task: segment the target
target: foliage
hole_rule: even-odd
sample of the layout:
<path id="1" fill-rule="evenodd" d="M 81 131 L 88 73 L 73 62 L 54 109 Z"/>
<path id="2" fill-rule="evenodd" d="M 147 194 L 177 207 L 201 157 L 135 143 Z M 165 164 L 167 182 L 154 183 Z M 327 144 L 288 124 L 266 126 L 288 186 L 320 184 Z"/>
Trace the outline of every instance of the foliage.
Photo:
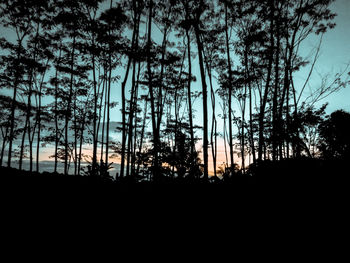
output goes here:
<path id="1" fill-rule="evenodd" d="M 20 170 L 24 159 L 29 158 L 31 172 L 35 161 L 37 173 L 43 144 L 53 149 L 54 169 L 62 162 L 65 174 L 80 175 L 83 157 L 90 151 L 91 166 L 83 174 L 103 177 L 109 175 L 112 157 L 122 164 L 118 176 L 141 180 L 162 180 L 166 178 L 192 178 L 208 180 L 208 165 L 213 158 L 214 182 L 220 174 L 226 181 L 249 172 L 248 165 L 257 166 L 267 160 L 299 159 L 304 156 L 311 158 L 344 159 L 349 158 L 347 112 L 338 111 L 325 118 L 326 105 L 317 108 L 316 104 L 329 95 L 349 85 L 348 68 L 334 76 L 334 80 L 328 75 L 321 76 L 321 85 L 312 88 L 310 82 L 321 47 L 323 35 L 334 27 L 335 14 L 330 9 L 331 0 L 287 1 L 273 0 L 183 0 L 179 1 L 167 0 L 55 0 L 8 0 L 0 2 L 0 26 L 13 33 L 0 37 L 0 107 L 2 114 L 0 125 L 1 151 L 0 166 L 6 157 L 8 166 L 18 159 Z M 312 35 L 320 36 L 319 41 L 310 57 L 304 57 L 300 51 L 306 39 Z M 218 136 L 224 139 L 226 166 L 218 169 Z M 295 74 L 303 70 L 308 71 L 305 84 L 296 85 Z M 117 122 L 116 138 L 111 135 L 112 120 Z M 309 85 L 312 91 L 308 97 L 305 91 Z M 200 113 L 194 104 L 201 106 Z M 203 157 L 203 164 L 199 158 L 201 152 Z M 217 114 L 220 105 L 222 114 Z"/>
<path id="2" fill-rule="evenodd" d="M 322 154 L 322 157 L 326 159 L 334 159 L 349 160 L 350 156 L 350 136 L 349 138 L 350 130 L 350 113 L 342 110 L 338 110 L 329 115 L 321 124 L 319 127 L 320 139 L 319 144 L 319 148 Z"/>

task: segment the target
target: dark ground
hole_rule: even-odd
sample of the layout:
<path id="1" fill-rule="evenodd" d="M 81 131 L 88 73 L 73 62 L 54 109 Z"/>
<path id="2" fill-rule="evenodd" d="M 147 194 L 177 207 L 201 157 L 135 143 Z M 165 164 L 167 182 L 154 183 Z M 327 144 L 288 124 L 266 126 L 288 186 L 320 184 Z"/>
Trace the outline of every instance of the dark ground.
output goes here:
<path id="1" fill-rule="evenodd" d="M 345 161 L 327 161 L 304 159 L 298 160 L 289 160 L 277 162 L 264 162 L 258 167 L 252 167 L 246 176 L 238 175 L 231 178 L 210 183 L 196 180 L 163 180 L 159 182 L 142 182 L 136 183 L 129 180 L 115 181 L 107 178 L 82 176 L 77 176 L 48 173 L 32 173 L 11 168 L 0 167 L 0 189 L 2 193 L 8 192 L 7 198 L 36 198 L 61 200 L 74 198 L 90 200 L 100 200 L 106 202 L 113 200 L 113 202 L 120 203 L 133 200 L 137 203 L 168 201 L 178 202 L 183 201 L 197 201 L 203 204 L 210 202 L 214 203 L 247 202 L 278 201 L 278 199 L 296 201 L 305 198 L 316 198 L 335 197 L 349 192 L 349 170 Z"/>
<path id="2" fill-rule="evenodd" d="M 305 251 L 313 257 L 327 252 L 333 260 L 339 253 L 333 253 L 330 249 L 333 244 L 337 250 L 342 250 L 348 233 L 349 217 L 349 187 L 348 172 L 343 169 L 346 163 L 326 163 L 315 161 L 300 160 L 274 164 L 268 162 L 253 171 L 251 177 L 236 177 L 229 181 L 213 183 L 176 181 L 157 183 L 146 183 L 116 182 L 100 178 L 31 173 L 0 167 L 0 187 L 1 229 L 8 232 L 8 236 L 14 239 L 15 244 L 25 236 L 26 244 L 33 242 L 40 232 L 41 243 L 51 247 L 50 242 L 58 237 L 62 238 L 61 245 L 69 243 L 74 247 L 80 242 L 87 242 L 93 247 L 102 242 L 113 251 L 121 252 L 109 242 L 106 236 L 115 241 L 120 241 L 130 248 L 149 247 L 158 250 L 155 244 L 170 248 L 174 255 L 186 248 L 193 252 L 193 246 L 198 245 L 205 251 L 212 251 L 212 242 L 218 248 L 226 248 L 228 253 L 233 254 L 233 241 L 246 251 L 246 257 L 254 256 L 261 257 L 265 253 L 281 258 L 305 257 Z M 169 247 L 169 241 L 177 245 Z M 96 239 L 91 236 L 101 237 Z"/>

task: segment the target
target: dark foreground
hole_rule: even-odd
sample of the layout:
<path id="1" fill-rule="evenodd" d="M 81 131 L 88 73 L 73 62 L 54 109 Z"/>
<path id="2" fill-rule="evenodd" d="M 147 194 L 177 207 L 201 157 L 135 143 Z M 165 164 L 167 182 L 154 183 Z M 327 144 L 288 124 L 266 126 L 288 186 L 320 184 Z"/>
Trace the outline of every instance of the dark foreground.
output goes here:
<path id="1" fill-rule="evenodd" d="M 77 176 L 48 173 L 38 173 L 26 171 L 21 171 L 12 168 L 0 167 L 0 189 L 2 193 L 8 192 L 7 198 L 23 196 L 30 198 L 37 195 L 43 198 L 52 198 L 63 199 L 75 196 L 82 198 L 120 202 L 132 199 L 141 202 L 171 199 L 172 200 L 197 200 L 201 202 L 224 202 L 231 201 L 235 202 L 251 200 L 258 202 L 259 200 L 285 198 L 292 200 L 306 197 L 321 198 L 328 195 L 338 196 L 349 191 L 349 171 L 346 162 L 311 160 L 305 159 L 303 160 L 291 160 L 280 162 L 265 162 L 257 167 L 253 167 L 246 173 L 249 175 L 238 175 L 222 180 L 212 180 L 208 181 L 183 179 L 171 179 L 165 178 L 157 182 L 135 182 L 131 180 L 113 180 L 109 178 L 86 176 Z"/>
<path id="2" fill-rule="evenodd" d="M 237 239 L 245 246 L 257 242 L 259 248 L 272 238 L 279 245 L 286 248 L 286 241 L 307 247 L 311 246 L 308 236 L 323 244 L 334 243 L 334 240 L 341 240 L 337 235 L 343 235 L 348 226 L 349 174 L 344 163 L 332 164 L 304 160 L 275 164 L 267 163 L 251 171 L 252 176 L 237 176 L 229 180 L 212 182 L 178 180 L 172 181 L 134 183 L 130 181 L 114 181 L 105 178 L 31 173 L 1 167 L 0 186 L 2 219 L 7 218 L 7 223 L 1 223 L 4 228 L 15 224 L 15 228 L 9 228 L 12 236 L 13 229 L 30 230 L 34 232 L 29 237 L 37 235 L 38 228 L 52 237 L 52 231 L 67 233 L 84 233 L 80 236 L 90 236 L 94 228 L 99 233 L 112 233 L 112 238 L 125 240 L 124 236 L 132 239 L 131 245 L 139 242 L 131 233 L 146 233 L 143 237 L 146 243 L 154 239 L 156 230 L 169 239 L 177 235 L 182 242 L 187 241 L 187 236 L 195 235 L 204 246 L 211 243 L 206 240 L 208 232 L 226 235 L 230 228 L 232 232 L 227 237 Z M 214 242 L 224 242 L 226 238 Z M 159 241 L 167 240 L 162 237 Z"/>

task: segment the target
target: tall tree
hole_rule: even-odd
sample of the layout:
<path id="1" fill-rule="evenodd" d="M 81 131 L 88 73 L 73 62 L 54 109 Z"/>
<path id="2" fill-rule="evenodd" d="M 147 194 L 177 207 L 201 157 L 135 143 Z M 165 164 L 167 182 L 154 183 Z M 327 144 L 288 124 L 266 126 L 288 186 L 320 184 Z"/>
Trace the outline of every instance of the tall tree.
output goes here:
<path id="1" fill-rule="evenodd" d="M 195 6 L 193 17 L 192 20 L 196 38 L 198 53 L 199 65 L 202 85 L 203 107 L 203 147 L 204 175 L 204 179 L 208 179 L 208 117 L 207 96 L 207 87 L 205 69 L 204 61 L 203 56 L 203 51 L 202 34 L 203 28 L 201 28 L 202 23 L 201 21 L 201 17 L 206 8 L 206 3 L 202 0 Z"/>
<path id="2" fill-rule="evenodd" d="M 16 43 L 14 44 L 2 38 L 2 47 L 8 49 L 10 53 L 7 59 L 7 64 L 10 68 L 7 69 L 8 75 L 12 83 L 7 87 L 13 90 L 11 110 L 9 118 L 10 123 L 8 139 L 9 137 L 9 145 L 7 165 L 9 168 L 11 165 L 13 150 L 13 142 L 15 138 L 15 123 L 16 121 L 15 116 L 17 104 L 17 97 L 20 83 L 23 81 L 23 73 L 25 69 L 23 66 L 24 46 L 25 39 L 32 30 L 32 14 L 31 1 L 3 1 L 0 6 L 1 24 L 7 28 L 12 29 L 16 34 Z"/>
<path id="3" fill-rule="evenodd" d="M 152 59 L 152 37 L 151 39 L 152 32 L 152 28 L 153 6 L 153 0 L 149 0 L 148 7 L 149 11 L 148 15 L 148 19 L 147 52 L 147 69 L 148 85 L 150 97 L 152 125 L 153 135 L 153 179 L 158 180 L 160 175 L 159 168 L 158 156 L 159 148 L 159 139 L 157 131 L 157 123 L 155 105 L 155 96 L 152 78 L 153 78 L 153 75 L 151 67 Z"/>
<path id="4" fill-rule="evenodd" d="M 228 19 L 229 21 L 228 10 L 228 5 L 227 1 L 224 2 L 225 8 L 225 33 L 226 47 L 227 59 L 229 83 L 228 88 L 228 117 L 229 135 L 229 139 L 230 159 L 230 163 L 231 175 L 233 175 L 234 167 L 234 161 L 233 142 L 232 121 L 232 91 L 233 87 L 232 86 L 233 82 L 232 73 L 232 69 L 231 60 L 229 38 L 229 24 Z"/>

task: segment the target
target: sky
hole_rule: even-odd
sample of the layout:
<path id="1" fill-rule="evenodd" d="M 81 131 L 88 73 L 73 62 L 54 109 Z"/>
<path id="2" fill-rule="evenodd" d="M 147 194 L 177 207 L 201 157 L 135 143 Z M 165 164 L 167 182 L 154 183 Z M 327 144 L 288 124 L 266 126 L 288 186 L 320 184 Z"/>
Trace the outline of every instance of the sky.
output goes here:
<path id="1" fill-rule="evenodd" d="M 336 73 L 343 71 L 350 62 L 350 0 L 337 0 L 329 6 L 333 12 L 338 13 L 334 21 L 338 25 L 333 29 L 328 31 L 323 37 L 320 55 L 311 78 L 302 98 L 307 96 L 321 84 L 320 75 L 330 75 L 329 82 L 333 80 Z M 328 106 L 326 110 L 327 114 L 339 109 L 350 111 L 350 86 L 329 96 L 325 99 L 316 104 L 317 107 L 327 102 Z M 304 41 L 300 50 L 301 54 L 307 56 L 318 44 L 319 36 L 311 36 Z M 202 126 L 203 122 L 201 97 L 193 103 L 195 125 Z M 192 89 L 196 91 L 201 91 L 201 81 L 197 57 L 192 62 L 192 70 L 198 81 L 192 83 Z M 295 75 L 295 84 L 297 88 L 302 86 L 307 76 L 308 66 Z M 111 93 L 111 101 L 120 101 L 121 89 L 121 80 L 113 85 Z M 225 161 L 223 139 L 218 138 L 218 159 L 217 163 L 220 164 Z M 119 106 L 111 110 L 111 122 L 121 122 L 120 103 Z M 14 33 L 0 27 L 0 37 L 13 38 Z M 51 148 L 43 149 L 41 160 L 46 161 L 53 160 L 49 158 Z M 154 25 L 152 35 L 155 41 L 159 42 L 162 36 L 158 30 Z M 223 121 L 218 117 L 218 132 L 222 132 Z M 220 99 L 217 98 L 217 105 L 216 116 L 222 112 L 219 105 Z M 211 155 L 209 157 L 209 173 L 213 172 Z M 116 140 L 121 137 L 115 133 L 111 133 L 111 137 Z M 233 101 L 233 106 L 239 114 L 237 106 L 237 102 Z M 212 113 L 210 108 L 208 114 L 210 124 Z M 197 131 L 196 135 L 201 138 L 203 132 Z M 123 76 L 123 69 L 115 73 Z M 201 149 L 201 142 L 199 142 L 196 148 Z M 214 88 L 219 87 L 214 79 Z M 197 50 L 194 44 L 192 50 Z M 212 105 L 209 100 L 207 105 Z M 85 151 L 90 151 L 88 146 Z M 238 155 L 235 160 L 239 161 Z"/>
<path id="2" fill-rule="evenodd" d="M 335 20 L 336 26 L 334 29 L 330 30 L 324 35 L 319 58 L 315 67 L 315 71 L 310 82 L 313 89 L 320 85 L 318 72 L 322 75 L 330 74 L 334 76 L 335 73 L 342 72 L 350 62 L 350 0 L 337 0 L 331 4 L 331 10 L 337 14 Z M 326 110 L 328 114 L 339 109 L 350 111 L 350 87 L 340 90 L 340 91 L 331 95 L 319 103 L 321 104 L 328 102 L 329 104 Z M 314 36 L 309 36 L 311 37 L 305 40 L 305 53 L 307 53 L 309 48 L 318 45 L 318 37 Z M 305 76 L 300 76 L 301 79 L 305 79 Z M 347 72 L 350 71 L 349 67 Z"/>

